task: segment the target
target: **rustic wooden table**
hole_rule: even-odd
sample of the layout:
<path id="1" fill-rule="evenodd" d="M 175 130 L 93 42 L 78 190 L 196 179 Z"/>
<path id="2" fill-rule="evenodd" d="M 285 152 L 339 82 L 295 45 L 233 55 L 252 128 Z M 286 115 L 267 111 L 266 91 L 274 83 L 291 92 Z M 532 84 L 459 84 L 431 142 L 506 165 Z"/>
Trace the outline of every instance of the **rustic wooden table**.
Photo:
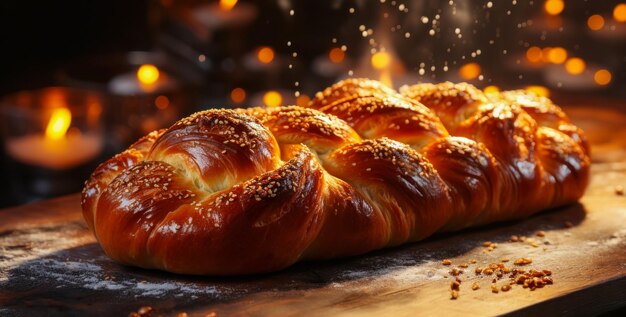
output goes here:
<path id="1" fill-rule="evenodd" d="M 232 278 L 182 276 L 121 266 L 108 259 L 88 231 L 80 213 L 79 196 L 74 195 L 0 211 L 0 316 L 124 316 L 144 305 L 153 307 L 153 315 L 173 316 L 182 311 L 194 317 L 216 312 L 218 316 L 365 315 L 413 316 L 418 315 L 523 315 L 537 313 L 544 315 L 592 315 L 626 306 L 626 196 L 615 194 L 616 185 L 626 186 L 626 114 L 606 108 L 574 107 L 566 109 L 577 124 L 587 131 L 593 145 L 594 159 L 590 188 L 579 204 L 543 213 L 523 221 L 499 224 L 431 238 L 426 241 L 343 260 L 298 264 L 284 271 L 272 274 Z M 505 257 L 512 260 L 526 256 L 534 261 L 526 268 L 551 269 L 554 284 L 532 291 L 515 284 L 509 292 L 491 293 L 491 277 L 473 274 L 475 267 L 498 261 Z M 442 259 L 450 259 L 454 264 L 470 263 L 461 276 L 460 298 L 450 300 L 450 267 L 441 265 Z M 511 235 L 527 236 L 535 242 L 510 242 Z M 496 242 L 498 247 L 487 253 L 484 241 Z M 472 292 L 470 285 L 476 281 L 481 288 Z M 545 232 L 545 237 L 535 236 L 540 230 Z M 508 278 L 497 282 L 503 286 Z"/>

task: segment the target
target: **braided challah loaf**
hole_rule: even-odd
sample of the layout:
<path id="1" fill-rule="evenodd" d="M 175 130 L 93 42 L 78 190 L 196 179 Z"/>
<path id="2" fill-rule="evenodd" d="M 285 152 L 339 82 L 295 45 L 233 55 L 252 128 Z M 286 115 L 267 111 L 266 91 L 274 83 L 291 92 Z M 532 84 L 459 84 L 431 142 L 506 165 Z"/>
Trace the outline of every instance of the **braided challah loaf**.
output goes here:
<path id="1" fill-rule="evenodd" d="M 302 259 L 325 259 L 360 254 L 376 249 L 422 239 L 442 230 L 457 230 L 465 227 L 524 217 L 542 210 L 574 202 L 581 197 L 587 184 L 590 163 L 588 146 L 581 130 L 571 124 L 563 112 L 548 100 L 522 91 L 512 91 L 489 97 L 469 84 L 422 84 L 402 88 L 400 94 L 375 81 L 349 78 L 317 94 L 309 108 L 293 107 L 203 111 L 181 120 L 168 129 L 153 132 L 97 168 L 84 187 L 82 202 L 84 217 L 108 256 L 121 263 L 179 273 L 225 275 L 275 271 Z"/>

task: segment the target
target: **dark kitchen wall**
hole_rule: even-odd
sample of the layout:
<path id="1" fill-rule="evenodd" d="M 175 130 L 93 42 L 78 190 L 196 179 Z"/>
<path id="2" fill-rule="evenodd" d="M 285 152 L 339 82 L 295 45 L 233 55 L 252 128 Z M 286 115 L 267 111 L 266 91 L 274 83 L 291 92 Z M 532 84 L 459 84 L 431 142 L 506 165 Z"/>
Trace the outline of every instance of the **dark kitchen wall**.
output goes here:
<path id="1" fill-rule="evenodd" d="M 144 49 L 151 46 L 147 20 L 147 0 L 39 1 L 20 0 L 20 1 L 0 1 L 0 48 L 2 52 L 0 62 L 0 94 L 22 89 L 41 86 L 53 83 L 51 76 L 60 66 L 74 59 L 94 54 L 125 51 L 133 49 Z"/>

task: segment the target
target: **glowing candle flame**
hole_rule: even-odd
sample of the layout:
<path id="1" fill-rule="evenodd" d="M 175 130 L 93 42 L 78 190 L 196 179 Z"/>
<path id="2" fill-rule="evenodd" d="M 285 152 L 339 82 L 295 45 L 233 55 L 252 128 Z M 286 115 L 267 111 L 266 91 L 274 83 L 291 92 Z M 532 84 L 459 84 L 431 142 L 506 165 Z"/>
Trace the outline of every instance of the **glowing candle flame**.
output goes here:
<path id="1" fill-rule="evenodd" d="M 71 122 L 71 112 L 66 108 L 58 108 L 53 110 L 52 115 L 47 125 L 45 133 L 46 139 L 59 140 L 64 138 L 69 127 Z"/>
<path id="2" fill-rule="evenodd" d="M 372 55 L 371 59 L 371 63 L 374 68 L 381 70 L 387 68 L 391 63 L 391 57 L 389 53 L 380 51 Z"/>
<path id="3" fill-rule="evenodd" d="M 381 72 L 379 80 L 385 85 L 389 87 L 393 86 L 391 74 L 390 67 L 392 63 L 392 56 L 387 52 L 381 51 L 376 53 L 371 56 L 371 65 L 376 69 L 381 70 Z"/>
<path id="4" fill-rule="evenodd" d="M 257 57 L 260 62 L 266 64 L 268 64 L 272 62 L 274 58 L 275 54 L 273 49 L 269 47 L 262 47 L 258 49 L 257 53 Z"/>
<path id="5" fill-rule="evenodd" d="M 282 103 L 282 97 L 280 93 L 276 91 L 269 91 L 264 94 L 263 99 L 264 104 L 268 107 L 277 107 L 281 105 Z"/>
<path id="6" fill-rule="evenodd" d="M 238 0 L 220 0 L 219 2 L 219 6 L 221 10 L 225 11 L 229 11 L 237 4 Z"/>
<path id="7" fill-rule="evenodd" d="M 158 79 L 160 75 L 158 68 L 156 66 L 149 64 L 145 64 L 140 66 L 137 72 L 137 77 L 141 84 L 150 85 L 155 83 Z"/>
<path id="8" fill-rule="evenodd" d="M 565 4 L 563 0 L 546 0 L 544 4 L 544 8 L 545 12 L 551 15 L 559 15 L 564 9 Z"/>

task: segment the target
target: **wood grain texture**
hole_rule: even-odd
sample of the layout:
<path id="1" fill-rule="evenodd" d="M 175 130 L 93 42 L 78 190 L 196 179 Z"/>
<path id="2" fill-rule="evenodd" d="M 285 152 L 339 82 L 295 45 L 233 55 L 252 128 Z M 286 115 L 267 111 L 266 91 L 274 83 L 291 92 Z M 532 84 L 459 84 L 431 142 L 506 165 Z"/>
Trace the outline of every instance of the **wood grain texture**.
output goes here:
<path id="1" fill-rule="evenodd" d="M 192 316 L 202 316 L 209 312 L 217 312 L 219 316 L 269 316 L 331 315 L 346 316 L 380 315 L 389 316 L 439 315 L 529 315 L 591 315 L 626 306 L 626 196 L 615 195 L 615 185 L 626 185 L 626 114 L 605 108 L 570 107 L 566 109 L 576 124 L 586 131 L 592 144 L 594 162 L 590 187 L 579 204 L 550 211 L 519 222 L 504 223 L 434 237 L 422 242 L 342 260 L 301 263 L 279 273 L 233 278 L 188 277 L 120 266 L 105 257 L 81 218 L 78 194 L 0 211 L 0 316 L 95 316 L 126 315 L 144 305 L 153 306 L 155 315 L 172 316 L 183 311 Z M 499 261 L 502 257 L 515 258 L 528 257 L 534 261 L 529 267 L 553 270 L 554 284 L 532 291 L 515 285 L 510 292 L 490 293 L 491 279 L 473 274 L 475 266 Z M 450 259 L 455 265 L 475 260 L 461 277 L 460 298 L 450 301 L 450 277 L 444 278 L 450 268 L 440 264 L 443 259 Z M 540 244 L 536 248 L 529 244 L 509 241 L 512 234 L 531 236 Z M 492 252 L 484 252 L 484 241 L 499 243 Z M 474 292 L 469 288 L 475 281 L 482 287 Z M 538 230 L 545 231 L 545 238 L 533 237 Z M 567 229 L 564 222 L 571 222 L 574 226 Z"/>

